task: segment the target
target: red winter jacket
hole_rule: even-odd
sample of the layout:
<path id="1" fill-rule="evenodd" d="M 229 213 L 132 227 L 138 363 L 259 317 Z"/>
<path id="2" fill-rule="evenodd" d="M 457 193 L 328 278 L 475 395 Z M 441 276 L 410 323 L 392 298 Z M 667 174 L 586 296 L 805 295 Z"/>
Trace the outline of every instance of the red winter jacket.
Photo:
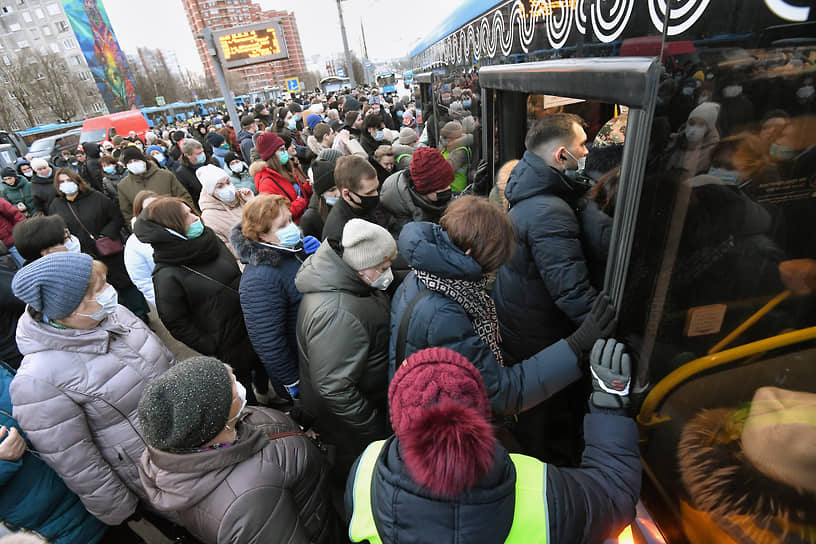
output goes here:
<path id="1" fill-rule="evenodd" d="M 255 178 L 256 187 L 259 193 L 275 194 L 285 196 L 290 202 L 290 211 L 294 222 L 299 223 L 301 217 L 307 208 L 312 194 L 312 189 L 310 185 L 304 181 L 298 180 L 298 185 L 301 191 L 301 196 L 298 197 L 294 184 L 285 178 L 278 172 L 268 167 L 264 167 L 262 170 L 256 173 Z"/>
<path id="2" fill-rule="evenodd" d="M 15 225 L 25 220 L 25 216 L 13 205 L 5 199 L 0 198 L 0 240 L 6 247 L 10 247 L 14 245 L 12 231 Z"/>

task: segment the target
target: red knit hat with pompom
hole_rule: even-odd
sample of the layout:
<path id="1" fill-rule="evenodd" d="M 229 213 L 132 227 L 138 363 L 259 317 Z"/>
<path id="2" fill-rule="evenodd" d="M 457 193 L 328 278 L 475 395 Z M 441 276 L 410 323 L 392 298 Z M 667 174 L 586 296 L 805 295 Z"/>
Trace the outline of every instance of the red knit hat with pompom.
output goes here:
<path id="1" fill-rule="evenodd" d="M 389 401 L 392 426 L 401 445 L 406 468 L 416 482 L 438 496 L 454 497 L 476 485 L 492 466 L 495 450 L 495 442 L 490 420 L 490 408 L 486 390 L 479 371 L 463 356 L 447 348 L 427 348 L 412 355 L 396 371 L 389 388 Z"/>
<path id="2" fill-rule="evenodd" d="M 429 147 L 420 147 L 413 152 L 410 167 L 410 173 L 417 193 L 423 195 L 446 189 L 454 182 L 454 173 L 451 165 L 437 149 Z"/>
<path id="3" fill-rule="evenodd" d="M 256 143 L 256 147 L 262 160 L 265 161 L 269 159 L 280 147 L 285 145 L 284 141 L 281 137 L 273 133 L 265 132 L 258 136 Z"/>

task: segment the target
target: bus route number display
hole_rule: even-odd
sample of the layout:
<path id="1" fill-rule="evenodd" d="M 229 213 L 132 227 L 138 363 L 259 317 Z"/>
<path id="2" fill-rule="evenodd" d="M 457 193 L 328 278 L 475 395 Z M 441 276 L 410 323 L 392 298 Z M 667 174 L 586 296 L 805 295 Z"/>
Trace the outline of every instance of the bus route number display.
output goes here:
<path id="1" fill-rule="evenodd" d="M 227 68 L 233 68 L 288 58 L 288 54 L 283 34 L 279 22 L 275 21 L 266 22 L 220 30 L 213 33 L 218 47 L 218 52 L 223 64 Z"/>

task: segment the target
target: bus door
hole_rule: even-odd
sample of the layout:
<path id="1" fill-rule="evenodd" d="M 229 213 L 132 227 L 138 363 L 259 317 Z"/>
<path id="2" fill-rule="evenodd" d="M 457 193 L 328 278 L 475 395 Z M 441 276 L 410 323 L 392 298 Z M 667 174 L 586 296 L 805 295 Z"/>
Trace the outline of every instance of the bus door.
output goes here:
<path id="1" fill-rule="evenodd" d="M 418 111 L 417 120 L 421 132 L 424 129 L 425 121 L 433 110 L 431 83 L 431 72 L 416 74 L 414 77 L 419 89 L 419 91 L 415 98 L 416 107 Z"/>

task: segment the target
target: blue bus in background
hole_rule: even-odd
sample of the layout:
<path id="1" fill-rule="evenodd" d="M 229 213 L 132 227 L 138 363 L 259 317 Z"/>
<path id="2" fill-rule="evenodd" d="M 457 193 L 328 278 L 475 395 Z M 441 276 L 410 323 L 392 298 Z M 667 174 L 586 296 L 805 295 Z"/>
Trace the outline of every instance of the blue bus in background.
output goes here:
<path id="1" fill-rule="evenodd" d="M 395 72 L 390 71 L 381 73 L 376 77 L 377 85 L 383 94 L 392 93 L 396 93 L 396 77 Z"/>

